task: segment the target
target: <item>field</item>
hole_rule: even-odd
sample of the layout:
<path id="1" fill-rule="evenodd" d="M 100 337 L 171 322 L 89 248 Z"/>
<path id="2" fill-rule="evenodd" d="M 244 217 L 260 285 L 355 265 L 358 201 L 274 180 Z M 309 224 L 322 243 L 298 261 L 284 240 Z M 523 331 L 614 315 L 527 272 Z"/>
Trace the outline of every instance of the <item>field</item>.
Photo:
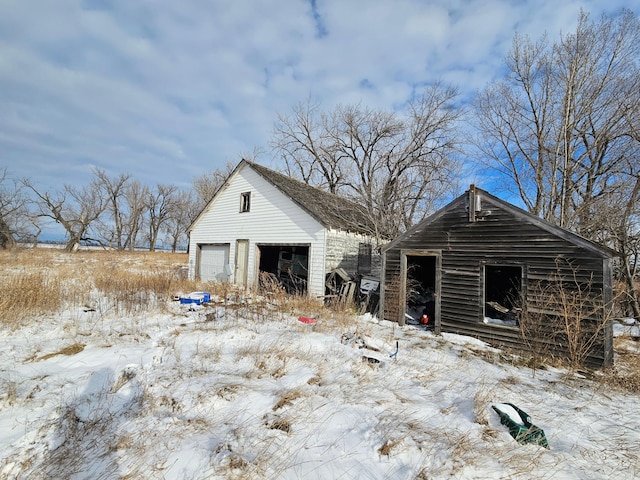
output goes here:
<path id="1" fill-rule="evenodd" d="M 446 334 L 439 337 L 412 325 L 402 327 L 345 309 L 330 310 L 310 300 L 289 298 L 274 289 L 263 295 L 189 281 L 184 276 L 186 254 L 83 251 L 72 254 L 44 248 L 0 252 L 0 330 L 0 479 L 374 479 L 507 478 L 630 479 L 640 477 L 637 447 L 640 443 L 640 344 L 632 338 L 632 327 L 616 325 L 616 368 L 605 372 L 573 371 L 558 364 L 529 368 L 526 360 L 469 338 Z M 550 447 L 516 443 L 491 406 L 508 401 L 524 409 L 545 433 Z M 173 299 L 182 292 L 211 291 L 212 303 L 200 306 L 183 305 Z M 298 322 L 300 315 L 317 319 L 315 326 Z"/>

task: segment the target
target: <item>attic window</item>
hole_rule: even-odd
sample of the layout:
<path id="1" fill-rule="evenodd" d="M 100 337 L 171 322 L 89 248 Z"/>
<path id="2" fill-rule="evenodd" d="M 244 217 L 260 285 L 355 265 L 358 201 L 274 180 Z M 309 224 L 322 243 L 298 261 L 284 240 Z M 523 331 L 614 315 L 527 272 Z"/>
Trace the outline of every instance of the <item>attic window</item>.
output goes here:
<path id="1" fill-rule="evenodd" d="M 245 193 L 241 193 L 241 198 L 240 213 L 249 212 L 250 208 L 251 192 L 243 192 Z"/>

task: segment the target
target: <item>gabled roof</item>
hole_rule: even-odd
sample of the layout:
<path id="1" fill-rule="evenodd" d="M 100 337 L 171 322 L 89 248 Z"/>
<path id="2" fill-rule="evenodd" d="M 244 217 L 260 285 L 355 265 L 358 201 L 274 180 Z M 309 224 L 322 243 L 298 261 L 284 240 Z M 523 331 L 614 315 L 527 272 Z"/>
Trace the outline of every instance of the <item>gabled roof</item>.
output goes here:
<path id="1" fill-rule="evenodd" d="M 325 227 L 369 235 L 372 235 L 375 230 L 374 225 L 369 219 L 364 208 L 356 203 L 339 196 L 309 185 L 278 172 L 272 170 L 253 162 L 242 160 L 237 166 L 217 192 L 207 206 L 213 202 L 218 195 L 237 172 L 246 167 L 251 168 Z M 207 208 L 206 206 L 189 228 L 190 231 Z"/>
<path id="2" fill-rule="evenodd" d="M 333 194 L 252 162 L 242 160 L 248 165 L 293 201 L 326 227 L 366 234 L 372 234 L 375 230 L 363 207 L 343 197 Z"/>
<path id="3" fill-rule="evenodd" d="M 589 240 L 581 236 L 549 222 L 493 195 L 486 191 L 474 186 L 472 186 L 476 193 L 481 196 L 482 201 L 486 200 L 490 203 L 506 211 L 525 222 L 536 226 L 548 232 L 573 244 L 603 256 L 604 257 L 614 257 L 618 253 L 609 248 Z M 469 189 L 464 194 L 460 196 L 398 237 L 391 242 L 385 245 L 381 250 L 384 252 L 392 248 L 399 243 L 427 227 L 448 212 L 462 203 L 466 202 Z"/>

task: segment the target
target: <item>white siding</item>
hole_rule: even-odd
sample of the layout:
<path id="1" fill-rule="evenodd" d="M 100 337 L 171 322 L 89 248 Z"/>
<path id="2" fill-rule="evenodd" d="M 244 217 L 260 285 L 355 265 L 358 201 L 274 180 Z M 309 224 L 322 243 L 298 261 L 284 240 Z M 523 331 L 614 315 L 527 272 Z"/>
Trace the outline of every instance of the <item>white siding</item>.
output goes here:
<path id="1" fill-rule="evenodd" d="M 373 239 L 365 235 L 349 232 L 340 231 L 331 229 L 327 235 L 326 269 L 330 270 L 339 267 L 353 275 L 357 273 L 359 248 L 361 243 L 372 244 L 371 270 L 370 275 L 379 277 L 381 269 L 381 262 L 380 255 L 375 247 L 375 243 Z"/>
<path id="2" fill-rule="evenodd" d="M 196 270 L 196 253 L 198 244 L 230 244 L 230 271 L 233 272 L 236 253 L 236 239 L 249 239 L 249 251 L 247 283 L 252 286 L 257 280 L 257 244 L 300 244 L 309 245 L 309 267 L 308 290 L 311 295 L 324 295 L 325 269 L 325 230 L 322 225 L 270 183 L 265 180 L 248 165 L 238 170 L 203 213 L 190 231 L 189 270 L 190 278 L 194 278 Z M 250 212 L 240 213 L 241 195 L 246 192 L 251 192 Z"/>

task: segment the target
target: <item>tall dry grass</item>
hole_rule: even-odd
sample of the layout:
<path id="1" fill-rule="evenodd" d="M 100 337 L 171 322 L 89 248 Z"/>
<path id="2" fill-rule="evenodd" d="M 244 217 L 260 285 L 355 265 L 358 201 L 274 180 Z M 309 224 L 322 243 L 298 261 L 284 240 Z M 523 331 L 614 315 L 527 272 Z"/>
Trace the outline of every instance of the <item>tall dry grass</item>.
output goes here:
<path id="1" fill-rule="evenodd" d="M 38 316 L 55 314 L 63 309 L 81 306 L 91 309 L 100 297 L 104 310 L 125 314 L 160 308 L 171 298 L 178 294 L 194 291 L 207 291 L 223 305 L 227 317 L 249 317 L 261 323 L 268 318 L 283 318 L 291 316 L 306 316 L 318 319 L 317 329 L 349 329 L 356 307 L 341 302 L 331 309 L 326 309 L 321 300 L 304 295 L 288 295 L 276 280 L 267 276 L 261 278 L 259 289 L 249 290 L 226 283 L 207 283 L 186 279 L 187 254 L 160 252 L 126 252 L 99 250 L 83 250 L 73 253 L 54 248 L 17 248 L 0 252 L 0 324 L 16 327 L 24 320 Z"/>
<path id="2" fill-rule="evenodd" d="M 0 252 L 0 324 L 16 327 L 25 319 L 58 313 L 62 308 L 80 305 L 90 305 L 93 292 L 102 295 L 118 305 L 120 310 L 137 311 L 157 305 L 158 300 L 165 299 L 176 291 L 189 291 L 201 286 L 184 278 L 183 267 L 187 262 L 186 254 L 135 252 L 123 252 L 90 250 L 71 253 L 53 248 L 17 248 Z"/>
<path id="3" fill-rule="evenodd" d="M 11 272 L 0 277 L 0 290 L 2 294 L 0 298 L 0 323 L 16 327 L 24 318 L 55 312 L 61 308 L 62 304 L 61 294 L 62 290 L 62 280 L 55 272 L 41 271 L 36 270 L 32 272 Z"/>

